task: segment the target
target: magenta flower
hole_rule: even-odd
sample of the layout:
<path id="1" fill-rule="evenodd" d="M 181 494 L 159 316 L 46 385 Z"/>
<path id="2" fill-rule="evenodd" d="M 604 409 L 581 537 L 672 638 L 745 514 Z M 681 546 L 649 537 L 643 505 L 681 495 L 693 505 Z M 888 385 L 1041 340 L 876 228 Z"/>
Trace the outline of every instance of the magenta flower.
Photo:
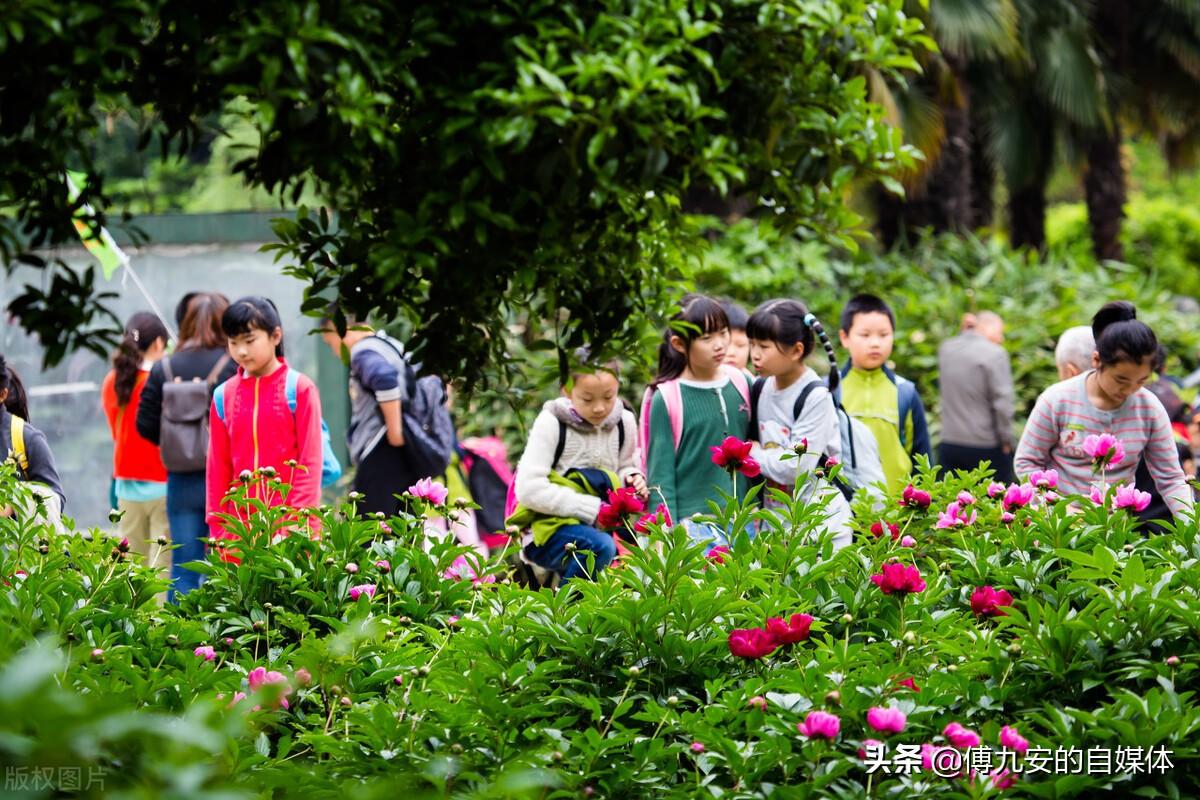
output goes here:
<path id="1" fill-rule="evenodd" d="M 748 702 L 748 706 L 759 711 L 765 712 L 767 708 L 768 702 L 764 696 L 757 695 L 750 698 Z"/>
<path id="2" fill-rule="evenodd" d="M 749 660 L 754 660 L 762 658 L 774 651 L 778 646 L 778 642 L 767 630 L 759 628 L 752 629 L 736 629 L 730 632 L 728 640 L 728 646 L 731 654 L 737 657 Z"/>
<path id="3" fill-rule="evenodd" d="M 874 730 L 881 733 L 901 733 L 906 727 L 906 715 L 898 709 L 879 707 L 871 707 L 867 713 L 867 723 Z"/>
<path id="4" fill-rule="evenodd" d="M 616 490 L 610 490 L 607 494 L 607 502 L 602 503 L 597 518 L 597 527 L 603 530 L 611 530 L 622 527 L 626 518 L 640 514 L 645 511 L 645 503 L 637 497 L 636 491 L 631 487 L 623 487 Z"/>
<path id="5" fill-rule="evenodd" d="M 915 692 L 919 692 L 921 691 L 919 687 L 915 682 L 914 678 L 910 677 L 896 682 L 896 686 L 903 687 Z"/>
<path id="6" fill-rule="evenodd" d="M 356 574 L 359 570 L 358 565 L 354 562 L 349 562 L 344 567 L 345 571 L 350 574 Z"/>
<path id="7" fill-rule="evenodd" d="M 1028 740 L 1021 736 L 1015 727 L 1009 726 L 1005 726 L 1001 728 L 1000 739 L 1001 746 L 1023 754 L 1028 750 L 1029 744 Z"/>
<path id="8" fill-rule="evenodd" d="M 884 747 L 884 742 L 873 738 L 869 738 L 862 741 L 862 745 L 857 752 L 858 757 L 862 760 L 866 760 L 869 751 L 874 750 L 878 751 Z"/>
<path id="9" fill-rule="evenodd" d="M 759 465 L 750 455 L 752 448 L 752 442 L 741 440 L 733 436 L 729 436 L 718 446 L 711 447 L 713 463 L 731 473 L 739 472 L 749 479 L 758 476 L 762 470 Z"/>
<path id="10" fill-rule="evenodd" d="M 988 485 L 987 493 L 988 497 L 992 499 L 999 497 L 1004 493 L 1006 488 L 1005 484 L 998 482 L 993 482 Z"/>
<path id="11" fill-rule="evenodd" d="M 830 740 L 837 738 L 840 728 L 840 721 L 837 716 L 823 711 L 813 711 L 808 714 L 803 722 L 797 725 L 798 731 L 807 738 L 824 738 Z"/>
<path id="12" fill-rule="evenodd" d="M 981 746 L 981 739 L 977 733 L 971 730 L 966 728 L 957 722 L 952 722 L 945 727 L 943 731 L 943 735 L 955 748 L 964 749 Z"/>
<path id="13" fill-rule="evenodd" d="M 883 565 L 881 573 L 870 576 L 872 581 L 886 594 L 899 594 L 903 596 L 911 592 L 922 592 L 926 588 L 926 584 L 915 566 L 909 566 L 899 562 L 890 562 Z"/>
<path id="14" fill-rule="evenodd" d="M 977 518 L 977 513 L 972 509 L 969 514 L 964 513 L 963 507 L 957 500 L 948 504 L 945 512 L 939 513 L 938 520 L 934 527 L 938 529 L 955 528 L 973 524 Z"/>
<path id="15" fill-rule="evenodd" d="M 996 769 L 989 775 L 993 786 L 998 790 L 1004 790 L 1010 788 L 1016 784 L 1017 780 L 1017 775 L 1007 769 Z"/>
<path id="16" fill-rule="evenodd" d="M 1035 492 L 1033 485 L 1026 482 L 1026 484 L 1014 484 L 1008 487 L 1004 495 L 1002 502 L 1003 507 L 1007 511 L 1027 506 L 1033 499 Z"/>
<path id="17" fill-rule="evenodd" d="M 1093 466 L 1096 471 L 1103 469 L 1110 469 L 1121 461 L 1125 455 L 1125 449 L 1121 440 L 1108 433 L 1098 435 L 1090 435 L 1085 438 L 1083 445 L 1083 450 L 1093 461 Z"/>
<path id="18" fill-rule="evenodd" d="M 1103 506 L 1105 503 L 1105 497 L 1103 492 L 1099 486 L 1092 485 L 1089 497 L 1094 504 L 1098 506 Z"/>
<path id="19" fill-rule="evenodd" d="M 479 575 L 464 555 L 459 554 L 445 571 L 443 577 L 448 580 L 470 580 L 473 585 L 490 584 L 496 582 L 496 576 L 492 574 Z"/>
<path id="20" fill-rule="evenodd" d="M 1139 491 L 1135 487 L 1122 485 L 1115 490 L 1113 501 L 1113 509 L 1128 509 L 1138 512 L 1142 511 L 1151 503 L 1151 495 L 1146 492 Z"/>
<path id="21" fill-rule="evenodd" d="M 660 503 L 655 510 L 640 517 L 633 527 L 634 533 L 645 535 L 650 534 L 650 525 L 658 525 L 665 528 L 673 525 L 667 506 Z"/>
<path id="22" fill-rule="evenodd" d="M 900 542 L 900 546 L 905 547 L 915 547 L 917 543 L 916 539 L 912 536 L 907 534 L 901 538 Z"/>
<path id="23" fill-rule="evenodd" d="M 1014 514 L 1008 511 L 1002 512 L 1000 520 L 1001 520 L 1002 524 L 1008 525 L 1012 523 L 1016 518 Z"/>
<path id="24" fill-rule="evenodd" d="M 974 504 L 976 501 L 976 497 L 964 490 L 957 495 L 956 500 L 960 507 L 965 507 Z"/>
<path id="25" fill-rule="evenodd" d="M 289 708 L 287 697 L 292 691 L 286 677 L 282 673 L 275 671 L 269 671 L 264 667 L 257 667 L 248 673 L 247 678 L 248 686 L 251 691 L 258 691 L 262 686 L 277 684 L 282 686 L 277 704 L 285 709 Z"/>
<path id="26" fill-rule="evenodd" d="M 797 643 L 809 638 L 811 625 L 814 618 L 807 614 L 793 614 L 789 621 L 785 622 L 782 618 L 768 618 L 766 622 L 766 629 L 780 645 Z"/>
<path id="27" fill-rule="evenodd" d="M 886 526 L 887 531 L 893 540 L 899 539 L 900 531 L 900 526 L 894 523 L 889 523 L 882 520 L 878 520 L 872 524 L 869 530 L 877 538 L 883 535 Z"/>
<path id="28" fill-rule="evenodd" d="M 1053 489 L 1057 488 L 1059 476 L 1057 470 L 1051 469 L 1046 470 L 1036 470 L 1030 473 L 1028 480 L 1031 485 L 1040 489 Z"/>
<path id="29" fill-rule="evenodd" d="M 382 573 L 386 574 L 391 571 L 391 566 L 389 561 L 385 559 L 375 561 L 375 567 Z"/>
<path id="30" fill-rule="evenodd" d="M 356 602 L 362 594 L 366 596 L 370 599 L 373 598 L 376 592 L 376 586 L 373 584 L 362 584 L 350 587 L 348 591 L 350 599 Z"/>
<path id="31" fill-rule="evenodd" d="M 194 655 L 198 657 L 203 657 L 205 661 L 213 661 L 216 657 L 215 649 L 211 646 L 201 646 L 194 649 Z"/>
<path id="32" fill-rule="evenodd" d="M 707 551 L 705 555 L 706 560 L 714 564 L 723 565 L 725 562 L 725 556 L 729 555 L 731 551 L 729 547 L 725 545 L 716 545 Z"/>
<path id="33" fill-rule="evenodd" d="M 975 588 L 970 598 L 970 604 L 973 612 L 978 616 L 990 617 L 1007 615 L 1000 607 L 1010 607 L 1013 603 L 1013 599 L 1010 593 L 1005 590 L 996 590 L 989 586 Z"/>
<path id="34" fill-rule="evenodd" d="M 438 506 L 444 505 L 448 495 L 448 489 L 442 484 L 429 478 L 422 478 L 407 489 L 406 494 L 427 501 L 433 505 Z"/>
<path id="35" fill-rule="evenodd" d="M 690 745 L 690 749 L 693 753 L 698 754 L 705 752 L 705 745 L 699 741 L 695 741 Z"/>
<path id="36" fill-rule="evenodd" d="M 925 509 L 929 507 L 932 501 L 931 493 L 917 489 L 910 483 L 903 491 L 901 496 L 900 505 L 913 508 Z"/>

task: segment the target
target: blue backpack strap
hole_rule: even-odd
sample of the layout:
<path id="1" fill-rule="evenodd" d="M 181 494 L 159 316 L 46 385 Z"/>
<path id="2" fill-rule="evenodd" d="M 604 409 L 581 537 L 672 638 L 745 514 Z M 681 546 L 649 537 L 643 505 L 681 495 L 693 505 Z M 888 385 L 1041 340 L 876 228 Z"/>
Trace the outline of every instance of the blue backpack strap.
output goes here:
<path id="1" fill-rule="evenodd" d="M 213 395 L 213 402 L 220 420 L 225 421 L 225 411 L 224 394 L 226 385 L 229 381 L 225 381 L 215 387 Z"/>
<path id="2" fill-rule="evenodd" d="M 285 395 L 289 409 L 294 416 L 297 406 L 297 390 L 299 373 L 291 368 L 287 368 L 285 383 Z"/>

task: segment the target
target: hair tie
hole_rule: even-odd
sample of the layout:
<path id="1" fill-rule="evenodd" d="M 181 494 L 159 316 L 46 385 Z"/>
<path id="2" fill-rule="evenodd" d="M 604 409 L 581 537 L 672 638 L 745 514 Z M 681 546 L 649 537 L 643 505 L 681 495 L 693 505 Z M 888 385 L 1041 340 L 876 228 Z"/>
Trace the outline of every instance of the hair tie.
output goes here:
<path id="1" fill-rule="evenodd" d="M 133 340 L 135 344 L 139 342 L 140 331 L 135 328 L 131 333 Z"/>
<path id="2" fill-rule="evenodd" d="M 805 325 L 811 328 L 815 327 L 817 323 L 817 320 L 814 314 L 810 312 L 804 316 L 803 321 Z"/>

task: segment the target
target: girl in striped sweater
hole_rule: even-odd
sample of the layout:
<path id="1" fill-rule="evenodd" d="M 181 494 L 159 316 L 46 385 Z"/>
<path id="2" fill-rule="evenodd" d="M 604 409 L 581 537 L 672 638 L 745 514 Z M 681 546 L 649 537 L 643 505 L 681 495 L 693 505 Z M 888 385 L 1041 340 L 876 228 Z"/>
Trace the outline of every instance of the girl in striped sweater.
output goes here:
<path id="1" fill-rule="evenodd" d="M 1093 369 L 1049 387 L 1039 398 L 1022 435 L 1015 455 L 1015 471 L 1022 479 L 1035 470 L 1057 469 L 1060 487 L 1070 493 L 1088 495 L 1094 487 L 1124 483 L 1132 487 L 1139 460 L 1144 459 L 1158 489 L 1176 517 L 1193 512 L 1193 496 L 1181 468 L 1168 415 L 1161 402 L 1144 386 L 1151 374 L 1153 358 L 1159 344 L 1151 328 L 1136 319 L 1136 307 L 1125 301 L 1107 303 L 1091 321 L 1096 346 L 1092 356 Z M 1093 473 L 1093 461 L 1083 448 L 1088 435 L 1112 434 L 1124 444 L 1125 456 L 1106 470 L 1103 481 Z"/>

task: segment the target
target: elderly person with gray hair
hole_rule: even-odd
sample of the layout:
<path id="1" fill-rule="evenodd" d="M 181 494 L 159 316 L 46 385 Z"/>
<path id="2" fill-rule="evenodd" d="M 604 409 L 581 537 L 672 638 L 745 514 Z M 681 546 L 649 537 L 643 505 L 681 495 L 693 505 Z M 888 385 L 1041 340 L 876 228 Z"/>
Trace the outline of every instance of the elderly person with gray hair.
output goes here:
<path id="1" fill-rule="evenodd" d="M 1083 325 L 1070 328 L 1060 336 L 1055 348 L 1055 358 L 1060 380 L 1066 380 L 1081 374 L 1093 368 L 1092 356 L 1095 349 L 1095 340 L 1090 326 Z"/>
<path id="2" fill-rule="evenodd" d="M 962 334 L 942 342 L 938 354 L 942 425 L 942 439 L 939 462 L 944 470 L 974 470 L 984 461 L 991 463 L 997 480 L 1008 482 L 1014 480 L 1012 456 L 1014 441 L 1013 433 L 1014 391 L 1009 355 L 1002 345 L 1004 326 L 1000 317 L 993 312 L 985 311 L 964 317 Z"/>

